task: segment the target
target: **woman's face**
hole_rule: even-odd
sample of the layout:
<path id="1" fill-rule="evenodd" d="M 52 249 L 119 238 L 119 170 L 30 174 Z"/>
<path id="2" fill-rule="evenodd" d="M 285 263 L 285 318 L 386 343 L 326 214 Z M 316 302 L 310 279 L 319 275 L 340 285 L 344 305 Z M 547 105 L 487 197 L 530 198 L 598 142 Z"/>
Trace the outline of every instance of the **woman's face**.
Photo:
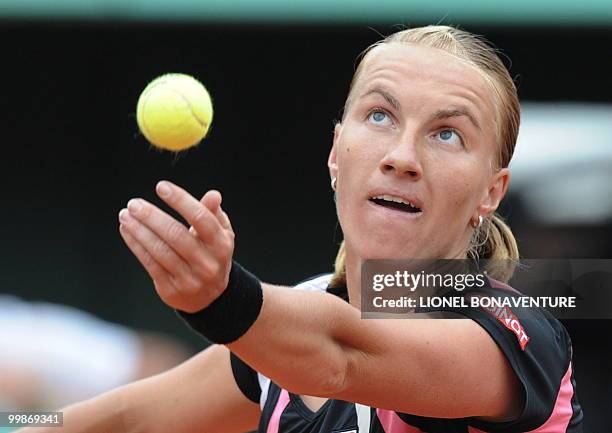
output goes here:
<path id="1" fill-rule="evenodd" d="M 343 121 L 335 127 L 333 146 L 328 161 L 331 177 L 337 177 L 337 210 L 349 254 L 356 254 L 362 259 L 385 258 L 441 258 L 464 257 L 472 231 L 470 220 L 477 221 L 479 215 L 485 217 L 496 209 L 507 188 L 509 173 L 508 169 L 496 170 L 497 149 L 495 109 L 491 88 L 474 67 L 441 50 L 410 44 L 391 43 L 376 47 L 368 55 L 360 75 L 352 90 Z"/>

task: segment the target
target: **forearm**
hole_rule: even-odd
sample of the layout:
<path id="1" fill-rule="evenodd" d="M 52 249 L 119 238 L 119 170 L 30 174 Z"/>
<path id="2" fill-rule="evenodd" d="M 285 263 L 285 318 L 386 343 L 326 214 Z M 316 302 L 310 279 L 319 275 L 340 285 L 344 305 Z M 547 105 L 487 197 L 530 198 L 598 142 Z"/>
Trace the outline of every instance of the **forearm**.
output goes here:
<path id="1" fill-rule="evenodd" d="M 63 414 L 63 425 L 60 429 L 54 428 L 47 430 L 39 428 L 19 430 L 19 433 L 52 433 L 56 432 L 67 433 L 134 433 L 159 431 L 156 427 L 166 424 L 167 414 L 173 412 L 172 404 L 166 401 L 168 394 L 163 386 L 159 383 L 159 393 L 156 389 L 156 384 L 160 382 L 161 376 L 155 376 L 128 384 L 85 401 L 75 403 L 60 410 Z"/>
<path id="2" fill-rule="evenodd" d="M 124 422 L 126 407 L 121 388 L 104 394 L 92 399 L 74 404 L 66 407 L 60 410 L 63 414 L 63 424 L 62 428 L 52 427 L 47 428 L 35 427 L 20 429 L 15 433 L 53 433 L 57 432 L 66 433 L 84 433 L 129 432 L 136 431 L 128 429 Z"/>
<path id="3" fill-rule="evenodd" d="M 262 283 L 264 301 L 259 316 L 247 333 L 235 342 L 227 346 L 257 370 L 293 392 L 325 396 L 334 392 L 341 384 L 346 370 L 347 352 L 354 349 L 350 329 L 360 324 L 359 311 L 345 302 L 329 294 L 298 291 Z"/>

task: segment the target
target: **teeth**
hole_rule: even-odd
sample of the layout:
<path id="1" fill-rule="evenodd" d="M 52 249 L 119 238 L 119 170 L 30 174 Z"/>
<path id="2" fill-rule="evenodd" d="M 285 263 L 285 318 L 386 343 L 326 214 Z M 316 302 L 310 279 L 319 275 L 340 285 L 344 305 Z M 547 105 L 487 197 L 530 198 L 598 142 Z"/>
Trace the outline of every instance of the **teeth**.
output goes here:
<path id="1" fill-rule="evenodd" d="M 414 208 L 417 208 L 413 204 L 399 197 L 392 196 L 390 195 L 385 194 L 383 195 L 378 195 L 371 198 L 376 199 L 382 199 L 382 200 L 405 204 L 410 206 Z"/>

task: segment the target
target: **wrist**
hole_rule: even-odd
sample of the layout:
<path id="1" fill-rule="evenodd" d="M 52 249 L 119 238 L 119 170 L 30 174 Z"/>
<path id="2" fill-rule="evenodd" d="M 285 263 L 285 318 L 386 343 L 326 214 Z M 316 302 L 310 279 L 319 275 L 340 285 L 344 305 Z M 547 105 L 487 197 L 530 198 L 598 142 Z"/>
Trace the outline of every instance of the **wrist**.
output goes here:
<path id="1" fill-rule="evenodd" d="M 237 340 L 249 330 L 259 315 L 263 302 L 263 294 L 261 283 L 258 278 L 249 272 L 233 260 L 227 286 L 221 295 L 207 307 L 194 313 L 177 310 L 178 314 L 196 331 L 213 343 L 222 344 L 228 344 Z"/>

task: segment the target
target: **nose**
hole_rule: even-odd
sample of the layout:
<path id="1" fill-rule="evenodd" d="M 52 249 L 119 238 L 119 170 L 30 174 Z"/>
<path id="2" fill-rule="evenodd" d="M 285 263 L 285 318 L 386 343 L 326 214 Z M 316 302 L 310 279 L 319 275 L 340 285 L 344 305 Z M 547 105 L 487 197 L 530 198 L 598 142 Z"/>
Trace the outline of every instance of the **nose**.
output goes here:
<path id="1" fill-rule="evenodd" d="M 385 174 L 392 174 L 401 177 L 407 177 L 416 180 L 420 179 L 422 175 L 422 167 L 419 154 L 418 138 L 413 135 L 403 134 L 399 141 L 391 145 L 386 153 L 380 163 L 380 170 Z"/>

